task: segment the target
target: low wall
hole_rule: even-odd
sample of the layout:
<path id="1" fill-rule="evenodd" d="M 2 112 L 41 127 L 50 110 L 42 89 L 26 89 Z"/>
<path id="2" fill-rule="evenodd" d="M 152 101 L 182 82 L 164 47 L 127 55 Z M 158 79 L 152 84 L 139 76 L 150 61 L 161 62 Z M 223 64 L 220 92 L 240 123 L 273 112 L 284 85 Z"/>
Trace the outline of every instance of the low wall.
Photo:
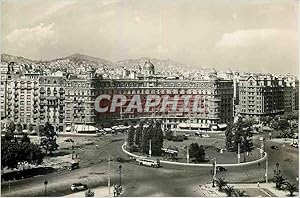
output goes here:
<path id="1" fill-rule="evenodd" d="M 267 158 L 267 154 L 265 151 L 263 157 L 257 160 L 236 164 L 225 164 L 217 163 L 218 166 L 229 167 L 234 167 L 245 166 L 259 163 L 263 161 Z M 200 164 L 188 163 L 174 162 L 170 161 L 160 160 L 160 163 L 163 164 L 167 164 L 176 165 L 185 166 L 202 167 L 212 167 L 212 163 L 206 164 Z M 124 143 L 122 146 L 122 150 L 128 155 L 133 157 L 135 158 L 142 157 L 144 156 L 139 156 L 131 153 L 125 149 L 126 144 Z M 259 150 L 261 150 L 260 148 Z"/>

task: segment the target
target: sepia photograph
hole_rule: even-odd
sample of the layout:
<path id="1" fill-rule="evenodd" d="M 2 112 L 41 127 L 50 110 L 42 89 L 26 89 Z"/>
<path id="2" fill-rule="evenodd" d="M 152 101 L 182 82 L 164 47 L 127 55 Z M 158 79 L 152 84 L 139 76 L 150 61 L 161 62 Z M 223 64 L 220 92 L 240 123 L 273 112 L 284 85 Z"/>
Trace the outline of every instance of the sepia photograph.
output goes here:
<path id="1" fill-rule="evenodd" d="M 300 25 L 299 0 L 91 0 L 0 0 L 1 10 L 1 104 L 1 197 L 299 197 L 299 60 L 299 29 Z"/>

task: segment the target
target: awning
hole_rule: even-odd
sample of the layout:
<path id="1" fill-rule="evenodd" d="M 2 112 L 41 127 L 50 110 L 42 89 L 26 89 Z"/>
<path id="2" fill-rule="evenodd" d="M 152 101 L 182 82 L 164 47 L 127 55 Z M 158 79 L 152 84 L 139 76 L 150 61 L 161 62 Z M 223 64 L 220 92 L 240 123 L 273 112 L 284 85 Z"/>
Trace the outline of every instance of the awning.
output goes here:
<path id="1" fill-rule="evenodd" d="M 218 124 L 218 128 L 223 129 L 227 127 L 227 124 Z"/>
<path id="2" fill-rule="evenodd" d="M 264 131 L 272 131 L 272 128 L 271 128 L 267 126 L 263 126 L 262 129 Z"/>
<path id="3" fill-rule="evenodd" d="M 98 128 L 95 127 L 90 125 L 75 125 L 74 129 L 79 133 L 82 132 L 94 132 L 98 131 Z"/>
<path id="4" fill-rule="evenodd" d="M 213 130 L 217 130 L 219 128 L 217 126 L 213 126 L 211 127 Z"/>
<path id="5" fill-rule="evenodd" d="M 181 128 L 196 128 L 207 129 L 209 128 L 209 124 L 201 123 L 180 123 L 177 125 Z"/>

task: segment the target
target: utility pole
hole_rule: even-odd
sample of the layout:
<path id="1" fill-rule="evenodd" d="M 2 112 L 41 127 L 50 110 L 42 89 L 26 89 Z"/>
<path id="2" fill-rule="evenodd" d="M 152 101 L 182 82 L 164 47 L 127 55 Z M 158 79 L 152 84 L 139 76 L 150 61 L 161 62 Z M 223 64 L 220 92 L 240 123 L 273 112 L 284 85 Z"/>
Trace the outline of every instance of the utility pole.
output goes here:
<path id="1" fill-rule="evenodd" d="M 213 162 L 212 167 L 213 165 L 213 170 L 211 171 L 212 175 L 212 187 L 215 187 L 216 173 L 216 166 L 217 168 L 216 162 L 216 158 L 213 158 L 214 161 Z"/>
<path id="2" fill-rule="evenodd" d="M 263 157 L 264 149 L 264 137 L 260 137 L 261 145 L 261 151 L 260 149 L 261 159 Z"/>
<path id="3" fill-rule="evenodd" d="M 268 183 L 268 156 L 266 153 L 266 171 L 265 175 L 266 183 Z"/>
<path id="4" fill-rule="evenodd" d="M 238 155 L 237 156 L 238 160 L 238 164 L 240 164 L 240 143 L 238 143 Z"/>
<path id="5" fill-rule="evenodd" d="M 187 151 L 187 157 L 186 155 L 187 161 L 188 164 L 189 162 L 189 146 L 187 144 L 187 149 L 186 153 Z"/>
<path id="6" fill-rule="evenodd" d="M 150 158 L 152 153 L 151 146 L 151 138 L 149 141 L 149 156 Z"/>
<path id="7" fill-rule="evenodd" d="M 110 159 L 111 161 L 110 156 L 109 154 L 108 159 L 108 193 L 110 197 Z"/>

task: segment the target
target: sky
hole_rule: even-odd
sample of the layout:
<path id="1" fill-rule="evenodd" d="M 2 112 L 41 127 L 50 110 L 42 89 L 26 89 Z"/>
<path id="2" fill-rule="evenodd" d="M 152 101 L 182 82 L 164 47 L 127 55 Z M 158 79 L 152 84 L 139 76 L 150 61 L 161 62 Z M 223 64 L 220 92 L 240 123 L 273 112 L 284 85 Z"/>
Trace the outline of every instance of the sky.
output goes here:
<path id="1" fill-rule="evenodd" d="M 298 74 L 299 56 L 299 48 L 298 32 L 299 20 L 299 0 L 204 0 L 200 1 L 192 0 L 94 0 L 85 1 L 78 0 L 2 0 L 1 11 L 1 52 L 21 56 L 36 60 L 57 58 L 66 56 L 76 53 L 80 53 L 112 61 L 134 58 L 147 57 L 172 60 L 176 62 L 199 67 L 213 67 L 220 71 L 229 69 L 241 71 L 245 71 Z"/>

